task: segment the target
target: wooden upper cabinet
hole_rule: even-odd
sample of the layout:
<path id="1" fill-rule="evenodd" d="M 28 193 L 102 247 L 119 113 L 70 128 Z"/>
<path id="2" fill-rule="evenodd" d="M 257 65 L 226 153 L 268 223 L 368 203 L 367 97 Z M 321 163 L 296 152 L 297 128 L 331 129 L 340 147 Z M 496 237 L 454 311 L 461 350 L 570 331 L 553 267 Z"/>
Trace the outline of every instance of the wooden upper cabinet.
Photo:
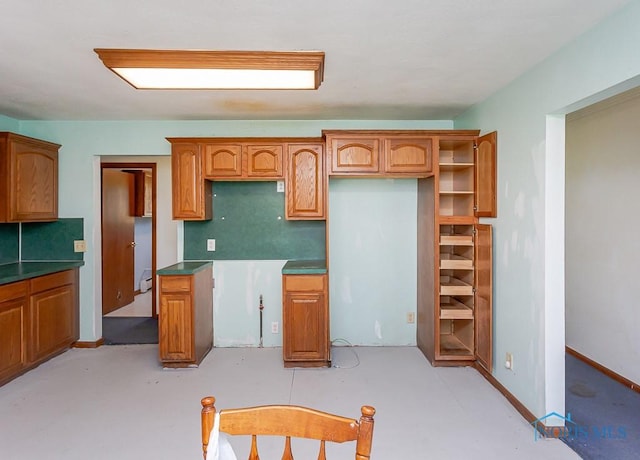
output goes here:
<path id="1" fill-rule="evenodd" d="M 226 178 L 241 177 L 242 173 L 242 144 L 203 144 L 202 147 L 204 153 L 205 177 L 213 179 L 216 178 Z"/>
<path id="2" fill-rule="evenodd" d="M 346 173 L 350 174 L 357 173 L 378 173 L 380 170 L 379 160 L 380 152 L 380 142 L 378 138 L 370 137 L 353 137 L 355 138 L 327 136 L 327 147 L 331 160 L 331 173 L 334 174 Z"/>
<path id="3" fill-rule="evenodd" d="M 2 197 L 0 201 L 0 222 L 56 221 L 58 217 L 58 155 L 59 145 L 3 131 L 0 135 L 0 189 Z"/>
<path id="4" fill-rule="evenodd" d="M 378 131 L 374 132 L 367 131 L 327 132 L 325 134 L 328 156 L 330 160 L 329 175 L 352 175 L 401 177 L 402 176 L 425 177 L 433 174 L 434 137 L 426 134 L 403 134 L 397 131 L 393 132 Z"/>
<path id="5" fill-rule="evenodd" d="M 172 191 L 173 199 L 172 206 L 174 219 L 191 220 L 207 220 L 212 218 L 212 199 L 211 182 L 204 179 L 203 172 L 202 158 L 199 145 L 195 143 L 172 143 Z"/>
<path id="6" fill-rule="evenodd" d="M 283 178 L 283 145 L 252 145 L 250 144 L 246 146 L 247 173 L 247 177 L 267 178 Z"/>
<path id="7" fill-rule="evenodd" d="M 296 219 L 316 219 L 320 220 L 325 218 L 325 184 L 323 143 L 314 143 L 312 144 L 288 144 L 286 191 L 286 218 L 291 220 Z"/>
<path id="8" fill-rule="evenodd" d="M 475 150 L 475 156 L 474 160 L 475 166 L 475 215 L 479 217 L 497 217 L 496 176 L 497 132 L 492 132 L 478 138 Z"/>

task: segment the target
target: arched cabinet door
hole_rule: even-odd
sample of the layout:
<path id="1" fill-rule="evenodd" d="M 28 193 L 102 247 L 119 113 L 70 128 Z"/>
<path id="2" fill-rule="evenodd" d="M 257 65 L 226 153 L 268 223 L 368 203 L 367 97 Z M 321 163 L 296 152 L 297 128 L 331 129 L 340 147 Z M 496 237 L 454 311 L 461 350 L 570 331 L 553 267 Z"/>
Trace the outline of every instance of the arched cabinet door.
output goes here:
<path id="1" fill-rule="evenodd" d="M 58 217 L 58 153 L 59 145 L 10 133 L 0 133 L 0 157 L 4 164 L 0 165 L 0 188 L 7 199 L 0 202 L 0 222 L 56 221 Z"/>
<path id="2" fill-rule="evenodd" d="M 288 161 L 286 191 L 286 219 L 314 219 L 321 220 L 325 218 L 325 191 L 326 181 L 324 172 L 323 151 L 322 143 L 312 144 L 288 144 Z"/>

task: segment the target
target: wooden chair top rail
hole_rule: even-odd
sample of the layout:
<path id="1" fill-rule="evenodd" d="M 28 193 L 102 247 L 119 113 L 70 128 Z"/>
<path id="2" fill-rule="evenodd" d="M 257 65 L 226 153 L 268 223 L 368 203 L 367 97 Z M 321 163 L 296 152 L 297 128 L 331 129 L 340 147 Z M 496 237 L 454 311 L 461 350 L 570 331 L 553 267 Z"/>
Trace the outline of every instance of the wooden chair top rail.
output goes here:
<path id="1" fill-rule="evenodd" d="M 360 420 L 336 415 L 305 407 L 292 405 L 267 405 L 261 406 L 233 409 L 225 409 L 220 411 L 220 431 L 232 435 L 249 435 L 253 437 L 252 444 L 252 452 L 257 449 L 254 437 L 263 435 L 287 437 L 286 451 L 290 451 L 289 438 L 301 438 L 312 439 L 321 441 L 321 453 L 324 452 L 324 441 L 340 443 L 351 441 L 356 441 L 355 450 L 356 459 L 369 459 L 372 441 L 375 409 L 370 406 L 362 406 Z M 210 396 L 202 399 L 202 433 L 203 449 L 206 459 L 206 452 L 216 410 L 215 405 L 215 398 Z M 324 459 L 324 453 L 319 457 Z M 283 458 L 289 458 L 286 454 Z"/>

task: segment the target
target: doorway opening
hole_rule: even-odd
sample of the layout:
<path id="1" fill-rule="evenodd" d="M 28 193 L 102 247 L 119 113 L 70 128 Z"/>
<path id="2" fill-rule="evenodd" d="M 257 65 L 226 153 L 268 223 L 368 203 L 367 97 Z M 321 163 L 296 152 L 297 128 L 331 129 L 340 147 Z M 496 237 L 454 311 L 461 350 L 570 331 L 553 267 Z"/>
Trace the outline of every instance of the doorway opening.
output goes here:
<path id="1" fill-rule="evenodd" d="M 105 345 L 125 344 L 158 343 L 156 294 L 155 290 L 156 256 L 156 163 L 101 163 L 102 300 L 102 328 Z"/>

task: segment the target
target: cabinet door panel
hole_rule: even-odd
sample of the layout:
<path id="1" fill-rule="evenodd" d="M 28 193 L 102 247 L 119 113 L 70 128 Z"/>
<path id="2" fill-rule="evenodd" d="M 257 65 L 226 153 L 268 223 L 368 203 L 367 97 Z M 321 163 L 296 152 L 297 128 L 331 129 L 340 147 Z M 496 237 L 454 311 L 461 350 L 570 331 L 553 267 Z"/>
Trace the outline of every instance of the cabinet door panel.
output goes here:
<path id="1" fill-rule="evenodd" d="M 327 346 L 324 295 L 320 293 L 288 293 L 285 300 L 284 339 L 284 359 L 305 361 L 320 360 L 326 360 L 326 352 Z"/>
<path id="2" fill-rule="evenodd" d="M 194 144 L 172 144 L 172 169 L 173 219 L 196 220 L 206 220 L 211 218 L 212 201 L 211 192 L 211 182 L 204 180 L 202 161 L 198 145 Z"/>
<path id="3" fill-rule="evenodd" d="M 286 201 L 287 205 L 286 214 L 287 219 L 321 219 L 325 217 L 324 205 L 325 195 L 325 182 L 323 158 L 323 149 L 321 144 L 311 144 L 309 145 L 289 145 L 288 150 L 288 163 L 286 193 Z"/>
<path id="4" fill-rule="evenodd" d="M 205 177 L 211 179 L 215 178 L 236 177 L 240 177 L 242 173 L 242 145 L 238 144 L 203 144 L 205 169 L 204 173 Z"/>
<path id="5" fill-rule="evenodd" d="M 26 297 L 14 300 L 0 303 L 0 383 L 11 377 L 24 368 L 27 364 L 27 339 L 26 335 L 28 330 L 27 301 Z"/>
<path id="6" fill-rule="evenodd" d="M 256 177 L 283 178 L 283 145 L 247 145 L 247 177 Z"/>
<path id="7" fill-rule="evenodd" d="M 73 285 L 66 285 L 31 295 L 31 322 L 32 340 L 31 361 L 37 361 L 45 358 L 58 350 L 71 344 L 76 339 L 75 323 L 75 315 L 76 303 Z"/>
<path id="8" fill-rule="evenodd" d="M 390 138 L 385 141 L 385 172 L 390 173 L 431 173 L 433 169 L 432 139 L 398 139 Z"/>
<path id="9" fill-rule="evenodd" d="M 58 154 L 57 145 L 26 138 L 20 136 L 12 135 L 7 145 L 9 152 L 9 177 L 7 182 L 9 199 L 7 221 L 52 221 L 57 219 L 58 211 L 58 199 L 57 195 L 58 183 Z"/>
<path id="10" fill-rule="evenodd" d="M 477 147 L 475 150 L 475 184 L 476 188 L 475 193 L 475 215 L 479 217 L 497 217 L 496 180 L 497 133 L 493 132 L 478 138 Z"/>
<path id="11" fill-rule="evenodd" d="M 331 168 L 331 173 L 376 173 L 380 171 L 379 162 L 380 147 L 378 138 L 358 138 L 354 139 L 330 139 L 330 151 L 332 159 Z"/>
<path id="12" fill-rule="evenodd" d="M 190 361 L 194 359 L 193 346 L 193 335 L 191 293 L 181 294 L 167 294 L 163 293 L 161 297 L 159 317 L 159 345 L 160 359 L 163 361 L 169 361 L 173 360 L 182 361 Z"/>
<path id="13" fill-rule="evenodd" d="M 479 364 L 483 366 L 487 371 L 492 372 L 492 344 L 493 338 L 492 325 L 492 225 L 478 224 L 476 228 L 475 250 L 476 274 L 475 312 L 476 358 Z"/>

